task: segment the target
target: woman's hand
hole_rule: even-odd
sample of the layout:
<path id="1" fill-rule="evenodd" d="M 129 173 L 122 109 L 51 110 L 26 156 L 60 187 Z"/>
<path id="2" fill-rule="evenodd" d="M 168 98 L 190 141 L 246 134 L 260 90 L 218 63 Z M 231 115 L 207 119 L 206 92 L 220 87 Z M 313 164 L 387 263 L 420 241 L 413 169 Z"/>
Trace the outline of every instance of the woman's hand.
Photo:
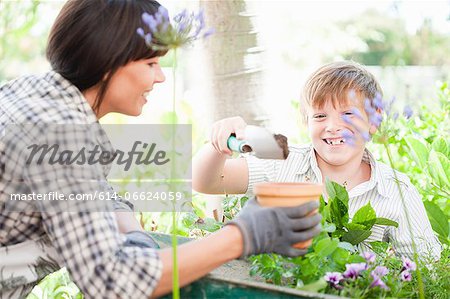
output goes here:
<path id="1" fill-rule="evenodd" d="M 231 134 L 235 134 L 237 139 L 241 140 L 245 139 L 245 128 L 247 124 L 242 117 L 238 116 L 223 119 L 214 123 L 211 130 L 211 134 L 210 141 L 213 146 L 217 152 L 230 155 L 233 153 L 227 146 L 227 141 Z"/>

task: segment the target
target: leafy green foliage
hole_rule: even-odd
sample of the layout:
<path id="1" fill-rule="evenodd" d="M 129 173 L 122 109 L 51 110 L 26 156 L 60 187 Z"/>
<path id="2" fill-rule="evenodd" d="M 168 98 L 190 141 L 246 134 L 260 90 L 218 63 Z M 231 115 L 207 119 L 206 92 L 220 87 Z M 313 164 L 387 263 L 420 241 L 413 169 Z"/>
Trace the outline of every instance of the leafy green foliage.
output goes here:
<path id="1" fill-rule="evenodd" d="M 66 268 L 62 268 L 62 269 L 50 274 L 43 279 L 35 286 L 31 292 L 26 298 L 29 299 L 64 299 L 69 298 L 76 299 L 80 299 L 84 298 L 82 294 L 78 288 L 71 280 L 68 272 Z"/>
<path id="2" fill-rule="evenodd" d="M 326 186 L 328 197 L 328 204 L 326 204 L 322 197 L 321 202 L 320 211 L 325 221 L 323 224 L 330 233 L 331 224 L 335 226 L 335 230 L 331 232 L 331 236 L 339 238 L 343 241 L 356 245 L 362 242 L 371 235 L 371 229 L 375 224 L 393 226 L 398 226 L 397 222 L 383 218 L 377 218 L 376 215 L 375 210 L 371 207 L 370 202 L 366 205 L 360 208 L 355 214 L 351 222 L 349 222 L 348 207 L 348 194 L 345 188 L 334 182 L 326 180 Z"/>
<path id="3" fill-rule="evenodd" d="M 449 244 L 449 221 L 450 207 L 448 199 L 450 198 L 450 120 L 449 116 L 450 110 L 450 91 L 448 83 L 442 83 L 438 89 L 436 101 L 439 105 L 438 109 L 423 105 L 411 119 L 399 119 L 391 124 L 391 129 L 394 133 L 389 139 L 389 143 L 398 149 L 397 152 L 393 152 L 393 158 L 396 162 L 396 169 L 406 173 L 423 197 L 425 207 L 433 228 L 442 243 Z M 375 144 L 373 149 L 383 161 L 388 162 L 384 147 L 380 144 Z M 374 139 L 376 143 L 381 141 Z"/>
<path id="4" fill-rule="evenodd" d="M 396 222 L 383 218 L 377 218 L 374 210 L 369 203 L 358 210 L 350 223 L 349 221 L 348 206 L 349 195 L 345 188 L 338 184 L 327 180 L 326 185 L 328 197 L 328 204 L 321 196 L 319 211 L 322 215 L 322 233 L 315 237 L 309 251 L 305 256 L 294 258 L 285 258 L 272 254 L 255 256 L 251 258 L 252 264 L 251 274 L 258 274 L 272 283 L 288 285 L 299 288 L 318 291 L 325 287 L 321 280 L 326 272 L 344 271 L 346 264 L 365 261 L 362 257 L 356 254 L 355 246 L 368 238 L 372 234 L 370 230 L 377 222 L 382 225 L 398 226 Z M 295 275 L 289 275 L 289 279 L 282 275 L 284 270 Z M 270 259 L 270 270 L 266 267 Z"/>

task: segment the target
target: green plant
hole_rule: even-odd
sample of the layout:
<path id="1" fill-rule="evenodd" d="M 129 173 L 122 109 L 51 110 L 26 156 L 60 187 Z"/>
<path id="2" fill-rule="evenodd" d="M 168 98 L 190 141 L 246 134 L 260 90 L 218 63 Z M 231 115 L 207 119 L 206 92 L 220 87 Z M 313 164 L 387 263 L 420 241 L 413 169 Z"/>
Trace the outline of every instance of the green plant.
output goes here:
<path id="1" fill-rule="evenodd" d="M 35 286 L 31 292 L 26 298 L 29 299 L 64 299 L 68 298 L 75 299 L 80 299 L 84 298 L 78 287 L 71 281 L 69 274 L 66 268 L 63 268 L 59 270 L 48 275 L 44 278 Z"/>
<path id="2" fill-rule="evenodd" d="M 389 219 L 377 217 L 375 211 L 371 206 L 370 202 L 358 210 L 355 214 L 351 222 L 349 222 L 348 207 L 348 194 L 345 188 L 337 183 L 326 180 L 326 186 L 328 197 L 328 203 L 324 202 L 323 195 L 320 200 L 320 211 L 325 221 L 323 224 L 325 229 L 330 233 L 332 237 L 338 238 L 342 241 L 351 243 L 353 245 L 357 245 L 369 237 L 371 233 L 371 229 L 375 224 L 398 227 L 398 223 Z"/>
<path id="3" fill-rule="evenodd" d="M 370 203 L 357 211 L 351 222 L 349 222 L 348 207 L 348 193 L 346 189 L 338 184 L 327 180 L 326 185 L 328 197 L 328 203 L 321 197 L 319 211 L 322 215 L 322 233 L 314 238 L 312 245 L 307 254 L 296 258 L 285 258 L 274 254 L 257 256 L 251 258 L 252 265 L 250 274 L 259 274 L 268 281 L 278 284 L 282 284 L 317 291 L 326 287 L 323 278 L 326 272 L 344 271 L 346 264 L 362 262 L 363 258 L 355 254 L 357 245 L 367 239 L 371 234 L 370 230 L 374 224 L 398 226 L 396 222 L 383 218 L 378 218 Z"/>

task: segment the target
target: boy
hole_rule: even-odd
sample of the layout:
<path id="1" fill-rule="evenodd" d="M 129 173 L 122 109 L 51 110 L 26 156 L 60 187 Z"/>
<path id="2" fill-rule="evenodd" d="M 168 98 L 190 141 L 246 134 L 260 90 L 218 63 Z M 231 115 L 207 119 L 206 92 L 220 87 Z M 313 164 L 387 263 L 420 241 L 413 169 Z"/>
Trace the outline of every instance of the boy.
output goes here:
<path id="1" fill-rule="evenodd" d="M 411 238 L 406 217 L 394 178 L 393 171 L 389 166 L 375 160 L 371 154 L 365 147 L 365 142 L 378 128 L 369 122 L 367 115 L 364 111 L 365 99 L 372 99 L 371 106 L 377 94 L 381 95 L 382 91 L 374 76 L 357 63 L 344 61 L 324 65 L 311 75 L 305 85 L 302 98 L 302 111 L 313 145 L 289 147 L 290 153 L 286 160 L 261 160 L 251 156 L 237 159 L 226 159 L 232 153 L 227 147 L 227 138 L 234 132 L 238 139 L 245 139 L 244 133 L 245 121 L 238 116 L 221 120 L 213 125 L 210 142 L 195 156 L 193 170 L 193 187 L 196 191 L 207 193 L 252 194 L 254 183 L 266 181 L 293 182 L 322 182 L 327 178 L 345 186 L 349 193 L 349 216 L 352 217 L 358 209 L 370 202 L 378 217 L 384 217 L 398 222 L 399 228 L 376 225 L 372 228 L 372 234 L 366 241 L 389 241 L 398 255 L 412 257 L 413 253 Z M 406 175 L 397 172 L 404 193 L 415 241 L 419 255 L 439 259 L 441 250 L 440 243 L 434 235 L 419 194 Z M 352 144 L 348 142 L 351 136 Z"/>

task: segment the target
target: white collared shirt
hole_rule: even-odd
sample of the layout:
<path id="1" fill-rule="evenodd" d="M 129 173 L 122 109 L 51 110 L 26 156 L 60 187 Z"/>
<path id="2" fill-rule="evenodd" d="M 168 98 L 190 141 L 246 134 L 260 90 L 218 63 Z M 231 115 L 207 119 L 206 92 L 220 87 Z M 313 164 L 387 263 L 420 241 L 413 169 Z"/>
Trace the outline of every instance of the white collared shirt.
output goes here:
<path id="1" fill-rule="evenodd" d="M 376 213 L 377 217 L 382 217 L 395 221 L 399 224 L 398 228 L 381 225 L 374 225 L 370 237 L 361 244 L 360 250 L 368 250 L 367 243 L 374 241 L 387 241 L 391 243 L 397 255 L 413 258 L 413 249 L 406 216 L 403 206 L 401 196 L 395 183 L 394 172 L 392 168 L 383 163 L 375 161 L 371 153 L 366 148 L 362 160 L 371 165 L 371 175 L 369 180 L 358 185 L 349 191 L 349 215 L 350 221 L 358 209 L 370 203 Z M 249 182 L 247 194 L 252 195 L 255 183 L 267 181 L 286 182 L 321 182 L 322 175 L 317 163 L 315 152 L 311 145 L 304 146 L 289 146 L 290 153 L 286 160 L 263 160 L 250 156 L 246 157 L 249 171 Z M 435 259 L 440 258 L 441 246 L 432 229 L 419 193 L 405 174 L 396 171 L 397 177 L 402 188 L 414 238 L 419 255 L 425 257 L 430 256 Z"/>

